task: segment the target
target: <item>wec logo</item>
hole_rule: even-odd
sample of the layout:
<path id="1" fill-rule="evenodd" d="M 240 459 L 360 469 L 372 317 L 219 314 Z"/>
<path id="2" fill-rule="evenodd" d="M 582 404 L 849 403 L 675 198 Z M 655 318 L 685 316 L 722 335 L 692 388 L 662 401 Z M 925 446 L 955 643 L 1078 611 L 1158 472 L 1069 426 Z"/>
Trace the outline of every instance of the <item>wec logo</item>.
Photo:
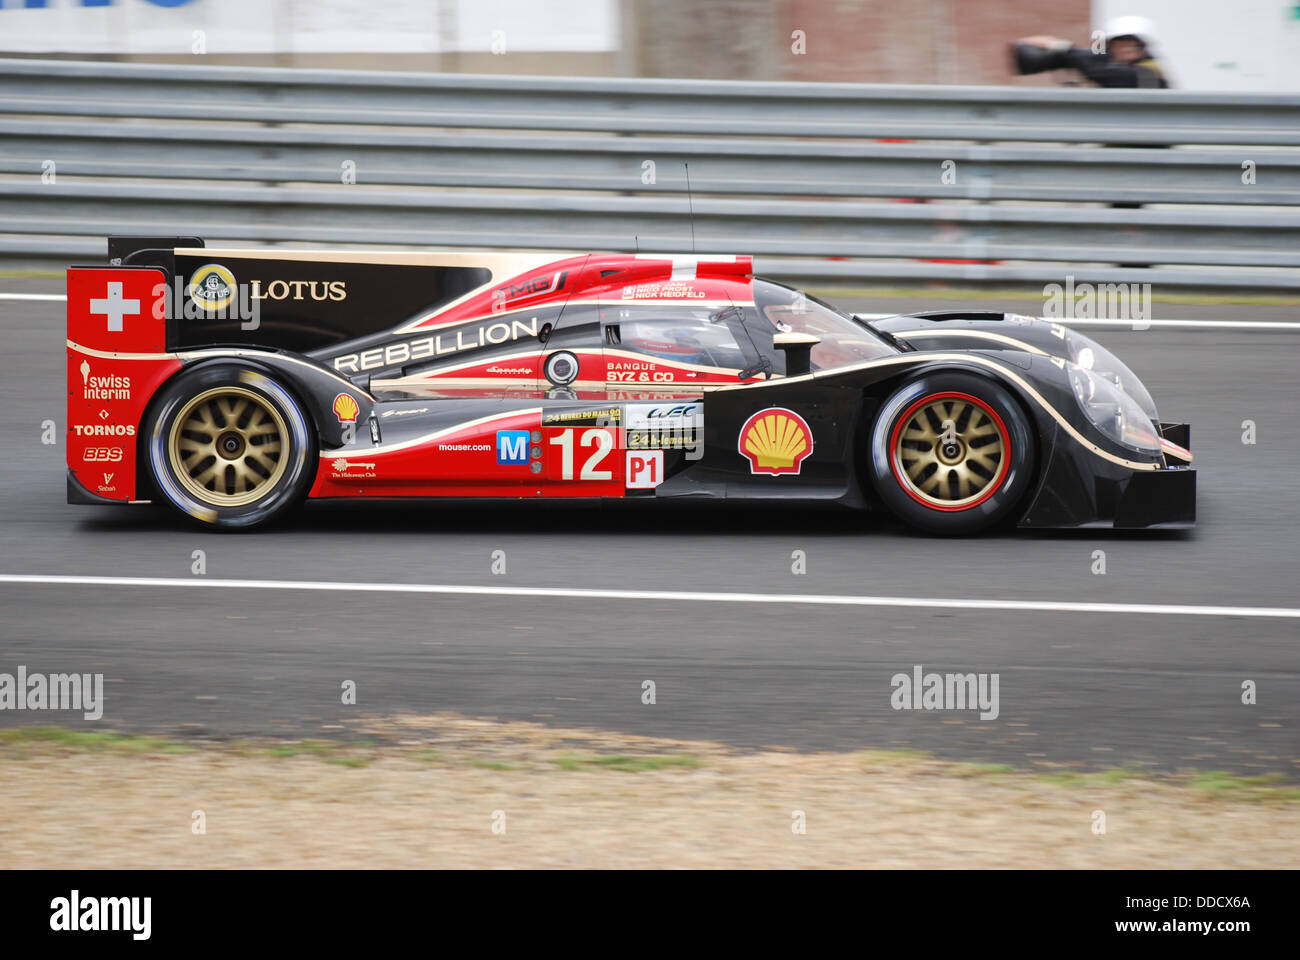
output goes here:
<path id="1" fill-rule="evenodd" d="M 648 419 L 693 417 L 697 409 L 695 404 L 681 404 L 667 407 L 653 407 L 643 415 Z"/>

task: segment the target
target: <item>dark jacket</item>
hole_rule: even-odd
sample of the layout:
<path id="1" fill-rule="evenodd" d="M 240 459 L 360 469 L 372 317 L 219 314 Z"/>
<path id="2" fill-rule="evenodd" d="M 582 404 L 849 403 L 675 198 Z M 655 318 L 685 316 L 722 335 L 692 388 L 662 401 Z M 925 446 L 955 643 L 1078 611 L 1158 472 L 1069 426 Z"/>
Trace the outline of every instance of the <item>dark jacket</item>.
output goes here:
<path id="1" fill-rule="evenodd" d="M 1072 48 L 1064 53 L 1064 65 L 1080 72 L 1089 80 L 1101 87 L 1110 88 L 1136 88 L 1153 89 L 1170 87 L 1157 60 L 1149 57 L 1132 64 L 1113 63 L 1106 54 L 1094 54 L 1089 49 Z"/>

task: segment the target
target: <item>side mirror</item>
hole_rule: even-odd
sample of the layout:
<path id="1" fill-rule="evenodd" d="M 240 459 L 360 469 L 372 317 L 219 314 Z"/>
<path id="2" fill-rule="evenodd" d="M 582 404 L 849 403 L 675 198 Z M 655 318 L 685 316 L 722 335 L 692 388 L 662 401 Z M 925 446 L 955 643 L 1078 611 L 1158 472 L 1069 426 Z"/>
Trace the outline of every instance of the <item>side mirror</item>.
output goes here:
<path id="1" fill-rule="evenodd" d="M 772 371 L 772 362 L 765 357 L 760 359 L 757 363 L 749 367 L 742 369 L 738 374 L 738 379 L 743 382 L 756 378 L 761 374 L 769 379 Z"/>
<path id="2" fill-rule="evenodd" d="M 786 353 L 786 377 L 808 374 L 811 370 L 810 352 L 812 348 L 821 342 L 820 338 L 810 334 L 791 332 L 774 333 L 773 340 L 774 347 Z"/>

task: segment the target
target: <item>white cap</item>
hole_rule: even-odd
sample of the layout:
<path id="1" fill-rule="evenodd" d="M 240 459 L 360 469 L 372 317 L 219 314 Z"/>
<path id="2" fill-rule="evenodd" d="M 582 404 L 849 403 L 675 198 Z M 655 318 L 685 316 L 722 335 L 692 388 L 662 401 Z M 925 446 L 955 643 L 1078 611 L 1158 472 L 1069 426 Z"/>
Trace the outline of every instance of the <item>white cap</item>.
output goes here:
<path id="1" fill-rule="evenodd" d="M 1149 18 L 1138 16 L 1121 16 L 1113 18 L 1107 22 L 1105 31 L 1106 39 L 1110 40 L 1121 36 L 1134 36 L 1148 46 L 1154 37 L 1154 24 Z"/>

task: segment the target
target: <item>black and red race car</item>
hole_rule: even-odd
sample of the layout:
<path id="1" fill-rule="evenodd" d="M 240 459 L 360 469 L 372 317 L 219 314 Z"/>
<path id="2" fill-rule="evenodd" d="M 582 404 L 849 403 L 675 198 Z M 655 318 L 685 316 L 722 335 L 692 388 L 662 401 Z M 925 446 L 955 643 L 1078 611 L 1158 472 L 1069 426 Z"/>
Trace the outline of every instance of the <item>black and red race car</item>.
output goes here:
<path id="1" fill-rule="evenodd" d="M 1111 352 L 1071 330 L 1029 317 L 964 311 L 918 314 L 869 323 L 787 286 L 753 277 L 750 257 L 446 252 L 389 253 L 206 248 L 199 238 L 112 237 L 108 265 L 68 269 L 68 490 L 70 503 L 135 503 L 160 499 L 211 528 L 236 529 L 262 526 L 307 500 L 338 498 L 551 498 L 811 502 L 890 511 L 915 528 L 959 535 L 1010 522 L 1026 527 L 1143 527 L 1191 525 L 1196 513 L 1187 425 L 1161 421 L 1142 382 Z"/>

